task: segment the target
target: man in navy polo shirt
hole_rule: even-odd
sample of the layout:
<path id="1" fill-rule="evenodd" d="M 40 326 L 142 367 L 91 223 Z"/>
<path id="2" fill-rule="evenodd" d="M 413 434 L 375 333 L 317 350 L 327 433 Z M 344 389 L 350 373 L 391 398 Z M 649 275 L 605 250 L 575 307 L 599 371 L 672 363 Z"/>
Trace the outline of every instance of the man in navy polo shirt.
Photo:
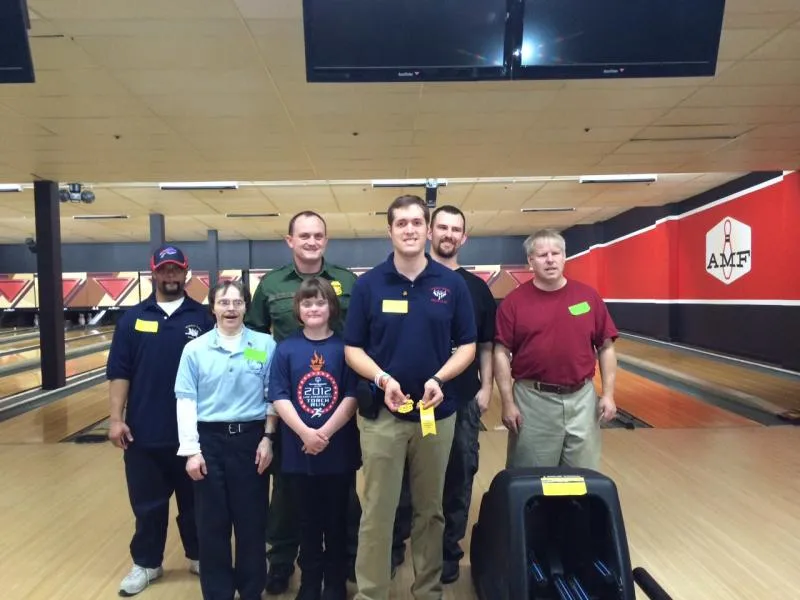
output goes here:
<path id="1" fill-rule="evenodd" d="M 345 329 L 346 360 L 353 370 L 374 383 L 372 406 L 360 406 L 362 416 L 361 441 L 364 468 L 365 498 L 356 564 L 357 600 L 387 600 L 391 581 L 392 530 L 401 489 L 404 466 L 408 463 L 413 512 L 411 540 L 415 580 L 411 590 L 415 600 L 442 600 L 443 528 L 442 495 L 447 464 L 454 434 L 456 398 L 449 382 L 471 365 L 476 353 L 476 327 L 470 294 L 463 278 L 424 253 L 430 219 L 429 207 L 418 196 L 400 196 L 388 208 L 389 233 L 394 251 L 386 261 L 360 277 L 353 289 Z"/>
<path id="2" fill-rule="evenodd" d="M 163 574 L 162 563 L 167 534 L 170 498 L 175 492 L 178 509 L 177 523 L 186 556 L 190 561 L 190 572 L 199 573 L 198 548 L 192 484 L 185 470 L 186 458 L 177 456 L 178 442 L 176 404 L 174 384 L 184 345 L 214 327 L 209 309 L 184 294 L 188 262 L 179 248 L 168 245 L 158 249 L 150 259 L 154 292 L 149 298 L 127 311 L 116 326 L 107 363 L 110 399 L 110 417 L 109 438 L 114 445 L 124 450 L 125 471 L 130 502 L 136 519 L 136 528 L 130 545 L 133 567 L 120 584 L 120 596 L 131 596 L 139 593 Z"/>

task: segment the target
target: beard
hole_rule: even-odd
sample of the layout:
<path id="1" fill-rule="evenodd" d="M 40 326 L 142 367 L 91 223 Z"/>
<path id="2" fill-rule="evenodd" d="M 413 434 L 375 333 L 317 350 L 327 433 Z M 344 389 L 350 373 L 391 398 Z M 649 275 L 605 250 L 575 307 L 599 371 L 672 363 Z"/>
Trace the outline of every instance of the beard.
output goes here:
<path id="1" fill-rule="evenodd" d="M 443 240 L 439 240 L 439 241 L 436 245 L 436 253 L 440 256 L 444 258 L 449 259 L 453 257 L 457 254 L 459 249 L 457 245 L 451 240 Z M 451 247 L 450 249 L 444 249 L 444 243 L 450 243 Z"/>
<path id="2" fill-rule="evenodd" d="M 160 293 L 165 296 L 172 297 L 176 297 L 180 296 L 183 292 L 184 288 L 184 284 L 181 282 L 158 282 L 157 286 Z"/>

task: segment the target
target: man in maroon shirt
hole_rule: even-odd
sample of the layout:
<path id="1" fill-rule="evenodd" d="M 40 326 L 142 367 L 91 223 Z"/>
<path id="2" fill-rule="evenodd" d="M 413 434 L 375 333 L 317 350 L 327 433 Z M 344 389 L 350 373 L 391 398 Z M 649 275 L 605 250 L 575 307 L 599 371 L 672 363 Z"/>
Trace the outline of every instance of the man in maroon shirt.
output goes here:
<path id="1" fill-rule="evenodd" d="M 523 244 L 534 275 L 532 282 L 522 285 L 507 295 L 497 311 L 494 357 L 494 373 L 502 401 L 502 419 L 509 432 L 506 468 L 565 466 L 598 469 L 600 457 L 600 422 L 612 420 L 617 412 L 613 396 L 616 367 L 616 357 L 613 344 L 618 332 L 600 295 L 589 286 L 564 277 L 565 255 L 565 239 L 554 230 L 542 230 L 529 237 Z M 595 390 L 593 379 L 598 358 L 602 380 L 602 390 L 599 397 Z"/>

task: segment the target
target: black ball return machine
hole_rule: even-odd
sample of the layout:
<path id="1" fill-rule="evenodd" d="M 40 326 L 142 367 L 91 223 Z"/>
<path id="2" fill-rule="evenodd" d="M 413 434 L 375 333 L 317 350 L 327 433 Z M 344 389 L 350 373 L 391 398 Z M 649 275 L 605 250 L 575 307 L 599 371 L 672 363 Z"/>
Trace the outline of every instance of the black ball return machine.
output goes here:
<path id="1" fill-rule="evenodd" d="M 478 522 L 473 526 L 470 549 L 472 579 L 479 600 L 635 600 L 634 581 L 650 600 L 672 600 L 665 590 L 641 567 L 632 570 L 623 518 L 616 486 L 610 478 L 592 470 L 568 468 L 532 468 L 500 471 L 481 501 Z"/>

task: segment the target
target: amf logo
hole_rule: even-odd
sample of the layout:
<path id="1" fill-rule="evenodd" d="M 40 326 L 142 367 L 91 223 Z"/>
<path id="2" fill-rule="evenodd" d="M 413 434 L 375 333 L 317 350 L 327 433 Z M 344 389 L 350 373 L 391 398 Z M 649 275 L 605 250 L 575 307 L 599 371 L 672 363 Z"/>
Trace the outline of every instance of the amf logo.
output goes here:
<path id="1" fill-rule="evenodd" d="M 726 217 L 706 233 L 706 271 L 724 284 L 729 285 L 751 271 L 752 263 L 751 227 L 731 217 Z"/>

